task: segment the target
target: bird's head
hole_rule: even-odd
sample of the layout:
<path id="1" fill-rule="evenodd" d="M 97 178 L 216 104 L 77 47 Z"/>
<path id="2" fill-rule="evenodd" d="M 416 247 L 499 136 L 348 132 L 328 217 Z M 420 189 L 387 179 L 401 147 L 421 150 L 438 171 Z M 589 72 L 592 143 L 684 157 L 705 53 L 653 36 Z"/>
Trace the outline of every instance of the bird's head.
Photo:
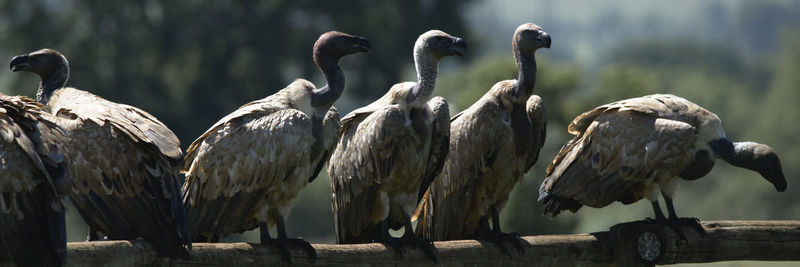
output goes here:
<path id="1" fill-rule="evenodd" d="M 786 191 L 787 183 L 781 167 L 780 159 L 774 149 L 767 145 L 753 142 L 732 142 L 724 138 L 718 138 L 707 143 L 715 154 L 727 162 L 735 166 L 749 169 L 757 172 L 774 186 L 778 192 Z"/>
<path id="2" fill-rule="evenodd" d="M 437 59 L 440 59 L 447 56 L 454 56 L 452 55 L 464 56 L 467 49 L 467 45 L 464 39 L 450 35 L 439 30 L 431 30 L 421 35 L 420 35 L 415 44 L 415 54 L 420 53 L 425 53 Z"/>
<path id="3" fill-rule="evenodd" d="M 751 168 L 760 174 L 774 186 L 778 192 L 782 192 L 786 190 L 787 184 L 781 165 L 780 160 L 776 152 L 770 147 L 764 144 L 748 143 L 749 149 L 752 149 L 753 155 L 752 153 L 753 168 Z"/>
<path id="4" fill-rule="evenodd" d="M 19 72 L 21 71 L 34 73 L 44 78 L 52 75 L 60 71 L 68 68 L 68 61 L 62 54 L 55 50 L 46 48 L 27 54 L 20 55 L 13 57 L 10 63 L 10 69 L 14 72 Z"/>
<path id="5" fill-rule="evenodd" d="M 330 31 L 321 35 L 316 42 L 314 46 L 315 55 L 318 53 L 323 53 L 331 56 L 337 59 L 352 54 L 360 52 L 370 52 L 371 46 L 368 40 L 362 37 L 352 35 L 336 31 Z"/>
<path id="6" fill-rule="evenodd" d="M 543 31 L 540 27 L 532 23 L 521 24 L 516 30 L 515 29 L 512 46 L 521 51 L 534 52 L 540 48 L 550 48 L 551 44 L 551 39 L 547 32 Z"/>

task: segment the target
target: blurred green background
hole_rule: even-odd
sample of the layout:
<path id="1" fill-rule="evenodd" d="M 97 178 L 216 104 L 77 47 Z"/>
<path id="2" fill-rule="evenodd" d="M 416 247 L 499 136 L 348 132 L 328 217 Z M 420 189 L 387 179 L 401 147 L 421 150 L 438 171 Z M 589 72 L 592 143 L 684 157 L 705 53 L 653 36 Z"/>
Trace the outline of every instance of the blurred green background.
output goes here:
<path id="1" fill-rule="evenodd" d="M 800 219 L 800 193 L 794 179 L 800 174 L 800 152 L 796 136 L 800 131 L 800 25 L 800 1 L 688 0 L 660 1 L 533 1 L 521 0 L 471 1 L 393 0 L 321 1 L 303 0 L 229 1 L 147 0 L 125 1 L 73 0 L 0 0 L 0 59 L 48 47 L 66 54 L 72 69 L 68 85 L 92 92 L 113 101 L 134 105 L 153 113 L 178 135 L 184 148 L 218 119 L 245 103 L 270 95 L 296 78 L 305 78 L 324 86 L 324 80 L 313 64 L 310 48 L 322 32 L 334 29 L 369 38 L 374 51 L 345 58 L 341 62 L 347 78 L 346 91 L 336 104 L 342 115 L 377 98 L 396 82 L 415 79 L 411 48 L 418 35 L 433 27 L 467 39 L 470 48 L 465 58 L 443 60 L 436 94 L 449 99 L 453 114 L 468 107 L 497 81 L 516 77 L 516 70 L 510 51 L 511 33 L 520 23 L 533 22 L 544 28 L 553 38 L 552 48 L 538 51 L 539 71 L 535 92 L 543 97 L 548 107 L 548 139 L 538 162 L 516 189 L 503 215 L 504 229 L 525 234 L 571 233 L 601 231 L 616 223 L 653 216 L 650 204 L 645 201 L 626 206 L 617 203 L 603 209 L 582 208 L 577 214 L 563 214 L 554 219 L 543 218 L 536 199 L 546 166 L 568 137 L 566 126 L 573 117 L 601 103 L 653 93 L 673 93 L 694 101 L 721 116 L 730 139 L 755 141 L 772 145 L 780 155 L 789 185 L 787 192 L 778 193 L 756 173 L 721 163 L 704 179 L 681 183 L 675 202 L 679 215 L 709 220 L 730 219 Z M 289 219 L 289 234 L 324 243 L 334 242 L 328 177 L 324 174 L 305 189 L 295 203 Z M 0 67 L 0 92 L 33 96 L 39 79 L 33 75 L 13 73 Z M 73 209 L 68 220 L 69 241 L 84 240 L 87 228 Z M 256 233 L 230 236 L 228 240 L 258 242 Z"/>

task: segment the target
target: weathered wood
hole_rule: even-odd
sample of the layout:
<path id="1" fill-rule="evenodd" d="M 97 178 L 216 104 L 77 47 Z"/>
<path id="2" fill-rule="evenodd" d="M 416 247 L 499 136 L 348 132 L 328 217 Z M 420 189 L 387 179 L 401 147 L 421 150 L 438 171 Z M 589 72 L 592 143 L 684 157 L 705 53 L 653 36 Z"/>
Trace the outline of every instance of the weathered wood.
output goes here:
<path id="1" fill-rule="evenodd" d="M 736 260 L 800 260 L 800 221 L 711 221 L 702 223 L 706 233 L 702 235 L 689 226 L 682 228 L 688 239 L 684 243 L 671 229 L 640 221 L 615 225 L 609 231 L 589 234 L 549 235 L 521 237 L 526 243 L 524 254 L 518 255 L 510 244 L 511 257 L 504 254 L 492 243 L 482 243 L 470 240 L 435 242 L 438 261 L 436 266 L 477 265 L 526 266 L 608 266 L 616 265 L 639 266 L 651 265 L 640 259 L 636 242 L 644 231 L 652 231 L 663 247 L 663 255 L 657 258 L 659 264 L 708 262 Z M 225 266 L 287 265 L 272 247 L 246 243 L 195 243 L 193 248 L 191 261 L 171 260 L 157 257 L 151 246 L 143 241 L 103 241 L 99 242 L 76 242 L 68 244 L 68 266 L 195 266 L 199 265 Z M 422 252 L 410 247 L 403 256 L 380 244 L 338 245 L 326 244 L 313 244 L 319 256 L 314 265 L 361 266 L 410 266 L 435 265 Z M 299 248 L 292 250 L 294 265 L 308 265 L 313 264 L 303 250 Z"/>

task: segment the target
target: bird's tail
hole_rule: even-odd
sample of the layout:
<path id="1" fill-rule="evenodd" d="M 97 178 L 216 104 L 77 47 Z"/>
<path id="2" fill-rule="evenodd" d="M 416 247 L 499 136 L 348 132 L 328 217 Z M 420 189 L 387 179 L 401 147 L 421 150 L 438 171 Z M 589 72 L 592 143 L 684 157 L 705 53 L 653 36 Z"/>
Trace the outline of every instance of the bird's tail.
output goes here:
<path id="1" fill-rule="evenodd" d="M 555 195 L 551 195 L 546 192 L 540 192 L 540 196 L 538 201 L 544 205 L 543 215 L 550 215 L 550 217 L 554 217 L 558 215 L 561 211 L 568 210 L 573 213 L 577 212 L 583 205 L 576 201 L 570 198 Z"/>
<path id="2" fill-rule="evenodd" d="M 433 205 L 432 198 L 430 194 L 430 191 L 426 191 L 413 215 L 411 219 L 413 221 L 417 221 L 415 230 L 415 234 L 421 237 L 428 239 L 433 239 Z"/>

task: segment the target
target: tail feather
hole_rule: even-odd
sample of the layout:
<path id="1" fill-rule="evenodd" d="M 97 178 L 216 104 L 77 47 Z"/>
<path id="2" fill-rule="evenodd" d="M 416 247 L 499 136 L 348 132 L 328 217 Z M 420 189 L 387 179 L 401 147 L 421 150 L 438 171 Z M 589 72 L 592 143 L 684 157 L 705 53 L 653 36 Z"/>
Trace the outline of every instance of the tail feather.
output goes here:
<path id="1" fill-rule="evenodd" d="M 577 212 L 583 205 L 575 200 L 570 198 L 552 195 L 546 193 L 541 195 L 539 200 L 544 206 L 543 215 L 549 215 L 553 217 L 557 216 L 561 211 L 568 210 L 573 213 Z"/>

